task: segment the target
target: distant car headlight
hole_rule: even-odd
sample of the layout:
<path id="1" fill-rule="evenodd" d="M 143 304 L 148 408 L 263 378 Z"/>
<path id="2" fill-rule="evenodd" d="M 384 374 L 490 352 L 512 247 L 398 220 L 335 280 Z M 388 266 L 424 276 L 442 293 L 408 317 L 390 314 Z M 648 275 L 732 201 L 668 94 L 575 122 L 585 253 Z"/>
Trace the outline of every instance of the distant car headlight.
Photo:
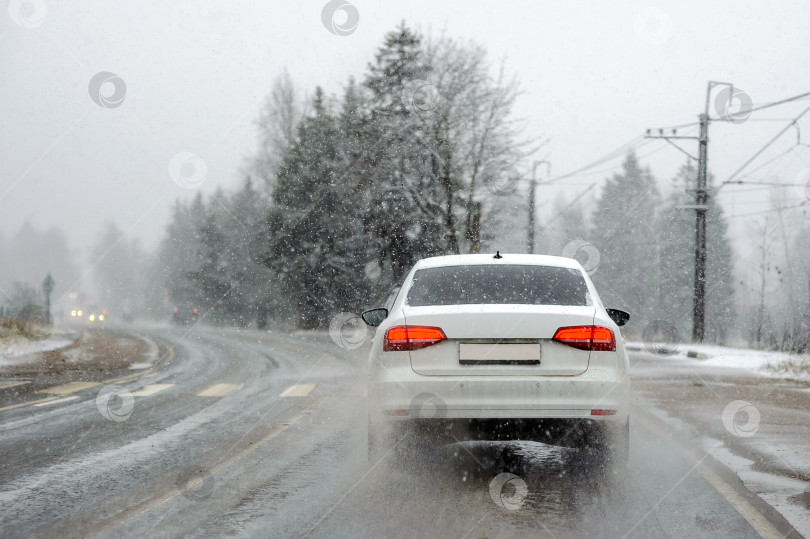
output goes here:
<path id="1" fill-rule="evenodd" d="M 77 312 L 76 310 L 72 310 L 71 313 L 71 317 L 75 317 L 77 316 Z"/>
<path id="2" fill-rule="evenodd" d="M 91 321 L 91 322 L 95 320 L 95 315 L 91 314 L 90 316 L 89 314 L 89 321 Z"/>
<path id="3" fill-rule="evenodd" d="M 99 316 L 99 321 L 103 321 L 104 320 L 104 316 L 103 314 Z"/>
<path id="4" fill-rule="evenodd" d="M 83 314 L 84 313 L 80 310 L 78 310 L 77 315 L 79 317 L 81 317 Z"/>

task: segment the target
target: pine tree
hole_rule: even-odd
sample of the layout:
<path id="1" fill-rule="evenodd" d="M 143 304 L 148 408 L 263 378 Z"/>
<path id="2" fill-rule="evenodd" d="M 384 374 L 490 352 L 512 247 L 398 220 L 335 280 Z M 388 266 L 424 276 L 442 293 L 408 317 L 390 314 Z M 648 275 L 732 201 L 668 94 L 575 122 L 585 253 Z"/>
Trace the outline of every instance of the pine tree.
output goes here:
<path id="1" fill-rule="evenodd" d="M 623 164 L 623 173 L 615 175 L 605 184 L 593 218 L 592 242 L 600 254 L 600 262 L 592 277 L 600 293 L 601 298 L 606 305 L 627 309 L 632 315 L 631 322 L 639 332 L 654 313 L 656 292 L 658 284 L 656 242 L 650 231 L 655 219 L 659 196 L 655 180 L 648 168 L 642 167 L 631 151 Z"/>
<path id="2" fill-rule="evenodd" d="M 305 119 L 299 127 L 297 140 L 285 157 L 279 170 L 277 186 L 273 195 L 274 204 L 269 221 L 272 245 L 268 263 L 281 277 L 287 290 L 294 296 L 301 326 L 307 328 L 322 326 L 329 318 L 353 303 L 359 277 L 350 270 L 358 263 L 354 244 L 348 240 L 354 236 L 358 223 L 343 182 L 345 165 L 341 151 L 341 136 L 337 120 L 329 111 L 319 87 L 313 102 L 313 115 Z"/>

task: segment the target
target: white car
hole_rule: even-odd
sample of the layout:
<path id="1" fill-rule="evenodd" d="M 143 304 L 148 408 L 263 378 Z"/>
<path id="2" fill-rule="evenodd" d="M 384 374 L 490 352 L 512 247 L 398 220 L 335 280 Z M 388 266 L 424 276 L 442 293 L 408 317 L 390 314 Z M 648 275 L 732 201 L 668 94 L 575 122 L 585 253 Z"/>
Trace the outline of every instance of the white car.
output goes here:
<path id="1" fill-rule="evenodd" d="M 430 446 L 466 440 L 528 440 L 573 447 L 594 448 L 589 453 L 612 456 L 616 462 L 626 462 L 629 444 L 629 363 L 619 327 L 629 320 L 627 312 L 604 308 L 587 273 L 575 259 L 548 256 L 498 253 L 433 257 L 419 261 L 382 308 L 365 311 L 362 316 L 368 325 L 377 327 L 369 359 L 369 459 L 375 460 L 415 439 Z"/>

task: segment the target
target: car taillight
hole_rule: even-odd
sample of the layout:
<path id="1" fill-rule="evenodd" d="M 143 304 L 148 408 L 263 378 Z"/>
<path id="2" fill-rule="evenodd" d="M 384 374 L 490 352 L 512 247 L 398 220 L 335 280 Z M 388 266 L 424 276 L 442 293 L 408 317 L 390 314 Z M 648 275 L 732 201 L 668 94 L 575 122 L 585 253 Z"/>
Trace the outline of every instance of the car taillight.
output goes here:
<path id="1" fill-rule="evenodd" d="M 396 326 L 387 330 L 384 341 L 383 351 L 407 351 L 416 350 L 433 345 L 446 339 L 446 337 L 442 329 L 437 327 L 419 326 Z"/>
<path id="2" fill-rule="evenodd" d="M 553 338 L 556 341 L 579 349 L 593 351 L 615 351 L 615 337 L 611 329 L 599 326 L 572 326 L 559 328 L 556 332 Z"/>

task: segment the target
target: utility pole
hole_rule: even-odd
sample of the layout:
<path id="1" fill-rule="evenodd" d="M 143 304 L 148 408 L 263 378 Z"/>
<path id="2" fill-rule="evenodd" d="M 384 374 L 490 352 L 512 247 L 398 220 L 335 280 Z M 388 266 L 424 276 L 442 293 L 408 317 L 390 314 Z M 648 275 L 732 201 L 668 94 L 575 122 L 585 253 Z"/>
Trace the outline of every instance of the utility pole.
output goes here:
<path id="1" fill-rule="evenodd" d="M 529 191 L 528 216 L 527 252 L 534 255 L 535 245 L 535 215 L 536 175 L 535 175 L 538 162 L 536 160 L 533 165 Z"/>
<path id="2" fill-rule="evenodd" d="M 705 334 L 705 299 L 706 281 L 705 274 L 707 254 L 706 243 L 706 213 L 708 209 L 707 163 L 708 159 L 708 131 L 710 119 L 709 111 L 712 89 L 716 86 L 729 86 L 728 97 L 730 103 L 735 90 L 733 84 L 724 82 L 709 81 L 707 87 L 704 111 L 699 117 L 699 137 L 698 172 L 695 207 L 696 215 L 696 223 L 695 236 L 696 240 L 695 259 L 693 322 L 693 329 L 692 338 L 694 342 L 703 342 Z"/>
<path id="3" fill-rule="evenodd" d="M 52 319 L 50 309 L 50 296 L 53 290 L 55 282 L 50 273 L 49 272 L 43 282 L 43 290 L 45 297 L 45 324 L 52 324 Z"/>
<path id="4" fill-rule="evenodd" d="M 533 163 L 529 192 L 528 217 L 527 250 L 529 254 L 534 254 L 535 250 L 536 214 L 535 203 L 537 182 L 536 177 L 536 170 L 538 165 L 542 164 L 546 164 L 547 168 L 547 176 L 550 176 L 551 164 L 548 160 L 535 160 Z"/>
<path id="5" fill-rule="evenodd" d="M 665 135 L 661 128 L 658 135 L 651 135 L 653 130 L 647 129 L 647 138 L 659 138 L 664 139 L 692 159 L 697 161 L 698 166 L 697 183 L 695 191 L 695 204 L 691 206 L 680 206 L 681 209 L 694 209 L 696 213 L 695 238 L 694 273 L 693 327 L 692 338 L 694 342 L 703 342 L 705 335 L 705 302 L 706 280 L 705 274 L 707 257 L 706 242 L 706 217 L 709 196 L 707 179 L 708 147 L 708 130 L 710 121 L 709 110 L 713 86 L 730 86 L 729 101 L 733 93 L 733 84 L 722 82 L 708 81 L 704 111 L 699 117 L 699 133 L 698 137 L 677 136 L 677 131 L 673 129 L 671 135 Z M 693 156 L 672 141 L 672 139 L 696 139 L 698 143 L 698 157 Z"/>
<path id="6" fill-rule="evenodd" d="M 707 93 L 706 112 L 699 116 L 700 127 L 699 138 L 698 173 L 695 206 L 696 215 L 695 244 L 693 326 L 692 338 L 694 342 L 703 342 L 704 338 L 705 314 L 705 278 L 706 256 L 706 216 L 708 195 L 707 188 L 708 130 L 709 121 L 708 108 L 709 94 L 711 90 L 711 82 Z"/>
<path id="7" fill-rule="evenodd" d="M 708 140 L 708 129 L 710 121 L 728 121 L 734 123 L 742 123 L 753 112 L 810 97 L 810 92 L 766 104 L 753 107 L 750 98 L 739 90 L 735 93 L 734 85 L 726 82 L 708 81 L 704 111 L 699 117 L 699 137 L 688 137 L 676 136 L 676 130 L 672 128 L 672 135 L 664 135 L 664 129 L 658 129 L 659 136 L 650 135 L 653 130 L 647 128 L 647 138 L 659 138 L 664 139 L 692 159 L 698 161 L 698 173 L 695 205 L 678 206 L 682 209 L 692 209 L 696 210 L 695 247 L 695 260 L 693 320 L 693 341 L 702 342 L 704 338 L 705 312 L 705 273 L 707 252 L 706 247 L 706 216 L 709 196 L 707 182 Z M 736 183 L 730 181 L 756 158 L 781 135 L 793 126 L 798 128 L 796 121 L 810 111 L 810 107 L 798 116 L 752 157 L 748 160 L 723 183 Z M 670 139 L 689 139 L 697 139 L 699 144 L 699 154 L 697 158 L 693 156 L 676 144 Z M 719 93 L 715 100 L 715 111 L 719 117 L 710 118 L 709 111 L 712 91 L 715 86 L 727 86 L 729 90 Z M 742 108 L 737 112 L 731 112 L 728 108 L 736 98 Z M 723 99 L 727 99 L 728 103 L 723 103 Z M 725 110 L 720 110 L 721 105 Z"/>

